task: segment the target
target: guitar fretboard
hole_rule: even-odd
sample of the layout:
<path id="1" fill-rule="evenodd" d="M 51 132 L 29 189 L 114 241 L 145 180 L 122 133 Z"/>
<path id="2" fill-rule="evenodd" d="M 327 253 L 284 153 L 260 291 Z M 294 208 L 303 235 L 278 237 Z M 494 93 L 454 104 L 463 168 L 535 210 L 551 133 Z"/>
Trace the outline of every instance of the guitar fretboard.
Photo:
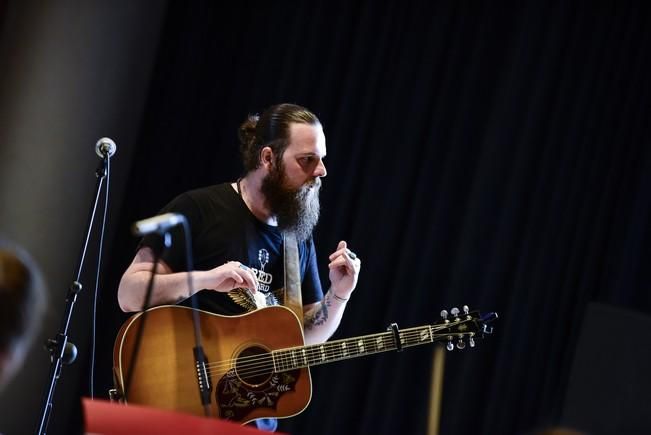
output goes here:
<path id="1" fill-rule="evenodd" d="M 281 372 L 291 370 L 374 354 L 399 349 L 392 331 L 382 333 L 332 341 L 320 344 L 272 351 L 272 360 L 274 367 L 274 372 Z M 448 334 L 436 334 L 432 326 L 429 325 L 406 329 L 399 331 L 400 347 L 405 348 L 433 342 L 439 340 Z"/>

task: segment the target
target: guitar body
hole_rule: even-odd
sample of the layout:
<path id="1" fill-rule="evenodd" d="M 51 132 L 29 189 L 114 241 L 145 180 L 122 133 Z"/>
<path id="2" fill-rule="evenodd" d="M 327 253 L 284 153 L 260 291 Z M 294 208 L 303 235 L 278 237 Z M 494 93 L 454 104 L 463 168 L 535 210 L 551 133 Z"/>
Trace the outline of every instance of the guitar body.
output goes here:
<path id="1" fill-rule="evenodd" d="M 210 387 L 210 411 L 211 416 L 243 423 L 259 418 L 268 417 L 284 418 L 298 414 L 307 407 L 311 397 L 311 380 L 308 367 L 276 372 L 270 357 L 271 351 L 305 345 L 301 326 L 293 312 L 283 306 L 272 306 L 237 316 L 223 316 L 203 311 L 197 312 L 200 319 L 202 344 L 206 360 L 206 371 Z M 129 388 L 124 397 L 125 403 L 138 404 L 204 416 L 204 408 L 201 403 L 198 370 L 193 350 L 195 344 L 192 309 L 180 306 L 161 306 L 133 315 L 120 329 L 114 347 L 114 374 L 117 387 L 123 394 L 134 359 Z M 137 355 L 134 354 L 143 317 L 145 320 Z"/>

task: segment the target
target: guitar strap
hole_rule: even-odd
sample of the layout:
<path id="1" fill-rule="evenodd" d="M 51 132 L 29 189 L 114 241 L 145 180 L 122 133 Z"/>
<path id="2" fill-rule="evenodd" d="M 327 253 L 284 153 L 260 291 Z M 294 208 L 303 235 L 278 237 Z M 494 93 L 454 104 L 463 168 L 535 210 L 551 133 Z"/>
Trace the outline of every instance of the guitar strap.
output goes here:
<path id="1" fill-rule="evenodd" d="M 284 279 L 285 283 L 284 288 L 284 305 L 293 311 L 296 315 L 301 325 L 303 325 L 303 312 L 300 275 L 300 267 L 298 251 L 298 243 L 293 233 L 286 233 L 284 236 Z"/>

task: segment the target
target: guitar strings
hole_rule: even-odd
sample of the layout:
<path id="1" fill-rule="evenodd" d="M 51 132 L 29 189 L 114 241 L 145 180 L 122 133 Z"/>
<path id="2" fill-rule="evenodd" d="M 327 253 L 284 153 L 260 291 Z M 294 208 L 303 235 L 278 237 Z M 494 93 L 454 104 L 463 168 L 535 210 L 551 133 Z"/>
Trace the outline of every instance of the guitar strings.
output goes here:
<path id="1" fill-rule="evenodd" d="M 323 358 L 314 360 L 313 356 L 301 355 L 294 357 L 288 355 L 284 355 L 280 357 L 281 364 L 274 365 L 270 354 L 265 354 L 256 356 L 248 357 L 248 364 L 236 364 L 237 372 L 240 377 L 252 377 L 265 374 L 266 375 L 276 372 L 281 372 L 299 369 L 313 364 L 314 365 L 325 360 L 342 360 L 354 358 L 361 355 L 369 355 L 395 349 L 387 346 L 379 350 L 359 352 L 352 352 L 339 348 L 332 349 L 325 353 L 325 358 L 322 353 L 317 354 Z M 237 359 L 230 359 L 211 364 L 211 368 L 206 371 L 211 375 L 221 375 L 229 371 L 232 367 L 232 361 L 237 361 Z M 419 333 L 415 334 L 406 334 L 402 337 L 407 341 L 406 347 L 410 347 L 420 342 L 409 342 L 409 340 L 421 335 Z M 436 339 L 449 336 L 451 334 L 439 334 L 433 338 Z M 296 364 L 296 361 L 304 361 L 307 360 L 312 360 L 312 364 L 306 363 Z M 393 344 L 393 336 L 386 337 L 392 346 Z M 291 354 L 291 349 L 283 350 L 283 353 Z M 276 370 L 277 365 L 281 366 L 281 370 Z"/>
<path id="2" fill-rule="evenodd" d="M 369 355 L 395 349 L 394 335 L 386 332 L 352 339 L 346 339 L 320 344 L 283 349 L 268 353 L 229 359 L 206 364 L 206 372 L 211 375 L 221 375 L 236 367 L 238 375 L 242 377 L 247 377 L 293 370 L 331 360 L 341 360 L 353 358 L 362 355 Z M 407 347 L 422 343 L 424 339 L 429 342 L 433 342 L 449 336 L 470 335 L 470 333 L 450 332 L 439 334 L 433 332 L 447 329 L 451 326 L 456 326 L 474 319 L 468 319 L 449 324 L 433 325 L 425 327 L 411 328 L 400 331 L 401 339 L 406 343 L 402 344 Z M 378 338 L 382 340 L 382 347 L 371 350 L 365 350 L 379 345 Z M 361 340 L 363 349 L 360 353 L 357 345 Z M 350 349 L 345 345 L 349 343 L 353 344 Z M 429 331 L 427 336 L 421 335 L 425 331 Z"/>
<path id="3" fill-rule="evenodd" d="M 315 364 L 333 358 L 345 359 L 355 357 L 361 354 L 370 354 L 379 353 L 386 350 L 393 350 L 393 334 L 381 333 L 356 339 L 347 339 L 309 346 L 284 349 L 265 354 L 220 361 L 206 365 L 212 375 L 226 372 L 233 366 L 232 361 L 241 361 L 236 366 L 240 374 L 249 369 L 248 375 L 260 374 L 275 370 L 277 366 L 281 366 L 281 371 L 290 370 L 297 365 L 295 361 L 304 361 L 309 359 Z M 425 328 L 420 327 L 408 329 L 401 331 L 401 336 L 408 346 L 412 346 L 423 341 L 421 335 Z M 382 338 L 382 347 L 373 351 L 365 351 L 361 352 L 349 351 L 348 347 L 342 348 L 336 345 L 351 343 L 355 344 L 362 340 L 365 349 L 370 344 L 372 348 L 377 342 L 376 338 Z M 431 342 L 441 337 L 458 336 L 460 333 L 446 333 L 426 338 Z M 441 325 L 435 330 L 447 329 L 449 325 Z M 410 343 L 414 337 L 420 338 L 416 343 Z M 250 369 L 265 368 L 261 371 L 250 371 Z M 433 333 L 434 327 L 425 327 Z M 315 354 L 321 358 L 314 359 Z M 306 366 L 311 364 L 303 363 L 302 365 Z M 298 351 L 298 355 L 291 353 Z M 273 364 L 274 360 L 277 364 Z"/>
<path id="4" fill-rule="evenodd" d="M 384 332 L 355 338 L 343 339 L 319 344 L 281 349 L 268 353 L 228 359 L 205 365 L 207 375 L 217 376 L 222 375 L 235 368 L 239 377 L 247 378 L 262 375 L 270 375 L 275 372 L 284 372 L 298 369 L 321 363 L 338 361 L 397 349 L 392 332 Z M 453 332 L 435 333 L 477 319 L 463 319 L 454 323 L 404 329 L 399 332 L 403 347 L 410 347 L 421 344 L 425 341 L 432 343 L 448 337 L 454 337 L 474 335 L 475 331 L 463 332 Z M 359 353 L 357 345 L 361 339 L 364 349 Z M 378 348 L 380 338 L 383 345 Z M 427 330 L 427 336 L 421 335 Z M 351 344 L 350 350 L 346 345 Z"/>
<path id="5" fill-rule="evenodd" d="M 298 351 L 302 354 L 301 348 L 306 351 L 305 353 L 311 352 L 315 349 L 319 349 L 318 355 L 323 355 L 321 348 L 326 349 L 326 355 L 331 356 L 341 350 L 336 345 L 338 344 L 357 342 L 361 339 L 367 344 L 372 344 L 376 342 L 378 337 L 383 339 L 383 348 L 387 345 L 386 341 L 393 343 L 393 334 L 384 332 L 367 336 L 350 339 L 345 339 L 307 346 L 300 346 L 273 351 L 270 353 L 254 355 L 246 357 L 242 357 L 205 364 L 211 369 L 221 365 L 231 366 L 233 361 L 239 361 L 243 362 L 250 361 L 258 361 L 262 359 L 271 359 L 271 354 L 276 354 L 282 358 L 284 354 L 289 354 L 294 351 Z M 419 334 L 424 330 L 430 327 L 422 328 L 422 327 L 415 331 L 416 328 L 406 329 L 400 332 L 404 336 L 410 335 L 416 332 Z M 237 364 L 242 368 L 246 364 Z M 288 360 L 292 356 L 286 355 Z M 450 334 L 441 334 L 445 336 Z"/>

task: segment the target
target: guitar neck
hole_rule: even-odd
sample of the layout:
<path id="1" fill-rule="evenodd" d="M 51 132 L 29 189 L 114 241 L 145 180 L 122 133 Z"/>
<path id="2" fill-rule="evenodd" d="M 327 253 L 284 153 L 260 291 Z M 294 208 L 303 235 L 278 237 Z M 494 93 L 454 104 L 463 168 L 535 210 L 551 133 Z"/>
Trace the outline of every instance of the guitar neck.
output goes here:
<path id="1" fill-rule="evenodd" d="M 450 334 L 437 334 L 435 326 L 428 325 L 401 330 L 397 333 L 399 345 L 396 341 L 396 335 L 393 331 L 337 340 L 320 344 L 276 350 L 272 352 L 272 359 L 274 366 L 274 372 L 281 372 L 369 355 L 430 343 L 441 340 Z"/>

